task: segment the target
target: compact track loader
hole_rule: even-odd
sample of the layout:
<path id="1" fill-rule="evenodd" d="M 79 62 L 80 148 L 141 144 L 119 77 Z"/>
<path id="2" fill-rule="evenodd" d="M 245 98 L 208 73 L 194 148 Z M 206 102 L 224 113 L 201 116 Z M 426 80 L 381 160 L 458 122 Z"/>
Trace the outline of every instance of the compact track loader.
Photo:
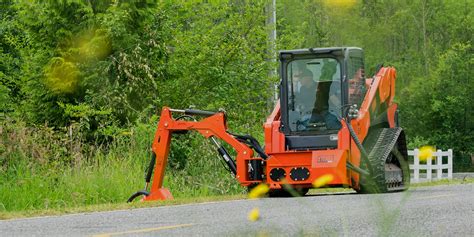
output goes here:
<path id="1" fill-rule="evenodd" d="M 248 135 L 237 135 L 228 131 L 225 111 L 214 112 L 191 109 L 180 110 L 163 107 L 160 119 L 152 145 L 152 157 L 145 177 L 146 181 L 145 189 L 134 194 L 129 201 L 141 195 L 144 201 L 172 199 L 170 191 L 162 186 L 170 147 L 172 134 L 193 130 L 210 139 L 234 176 L 242 185 L 251 188 L 260 183 L 266 184 L 270 189 L 270 196 L 283 193 L 289 187 L 303 196 L 311 187 L 314 181 L 325 175 L 331 177 L 328 187 L 350 187 L 360 193 L 380 193 L 407 190 L 410 180 L 407 159 L 407 151 L 404 131 L 399 126 L 397 104 L 393 102 L 395 91 L 396 72 L 394 68 L 380 66 L 373 78 L 365 78 L 363 49 L 352 47 L 340 47 L 336 48 L 315 48 L 280 51 L 280 98 L 273 111 L 264 124 L 265 145 L 263 149 L 256 139 Z M 235 149 L 236 158 L 231 157 L 228 151 L 221 145 L 223 141 Z M 152 188 L 148 191 L 150 181 Z"/>

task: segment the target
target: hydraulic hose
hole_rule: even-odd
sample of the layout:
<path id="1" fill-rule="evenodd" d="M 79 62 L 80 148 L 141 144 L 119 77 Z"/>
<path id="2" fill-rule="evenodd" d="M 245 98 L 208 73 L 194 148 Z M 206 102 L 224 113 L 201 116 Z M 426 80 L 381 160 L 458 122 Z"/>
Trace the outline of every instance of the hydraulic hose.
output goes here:
<path id="1" fill-rule="evenodd" d="M 147 196 L 149 195 L 149 192 L 145 190 L 141 190 L 139 191 L 138 191 L 131 196 L 127 201 L 127 203 L 130 203 L 131 202 L 136 198 L 142 195 Z"/>
<path id="2" fill-rule="evenodd" d="M 361 156 L 369 171 L 369 174 L 373 175 L 373 169 L 368 158 L 368 156 L 367 152 L 361 143 L 354 130 L 350 122 L 343 120 L 346 124 L 349 130 L 349 132 L 351 136 L 358 148 L 361 153 Z"/>
<path id="3" fill-rule="evenodd" d="M 156 155 L 152 150 L 152 156 L 146 173 L 145 177 L 146 183 L 149 183 L 151 180 L 151 178 L 153 171 L 156 160 Z"/>
<path id="4" fill-rule="evenodd" d="M 230 134 L 236 138 L 238 140 L 248 145 L 258 153 L 261 158 L 265 160 L 268 159 L 268 155 L 266 154 L 258 141 L 253 137 L 249 135 L 241 135 L 230 133 L 228 134 Z"/>
<path id="5" fill-rule="evenodd" d="M 346 166 L 346 167 L 355 171 L 362 175 L 365 175 L 366 176 L 370 174 L 366 171 L 358 167 L 354 166 L 351 162 L 347 161 Z"/>
<path id="6" fill-rule="evenodd" d="M 184 109 L 186 110 L 178 109 L 170 109 L 171 112 L 185 113 L 183 114 L 188 115 L 195 115 L 208 117 L 213 115 L 219 112 L 209 111 L 202 110 L 190 109 Z"/>
<path id="7" fill-rule="evenodd" d="M 142 190 L 138 191 L 128 198 L 127 203 L 131 202 L 136 198 L 142 195 L 147 196 L 149 195 L 149 192 L 147 191 L 149 183 L 150 183 L 152 174 L 153 174 L 153 171 L 156 160 L 156 155 L 152 150 L 152 154 L 149 165 L 145 173 L 145 181 L 146 181 L 144 190 Z"/>
<path id="8" fill-rule="evenodd" d="M 368 158 L 368 154 L 366 150 L 361 143 L 351 124 L 340 116 L 336 114 L 336 116 L 340 123 L 344 122 L 348 128 L 350 135 L 361 153 L 361 156 L 365 163 L 369 172 L 366 171 L 358 167 L 354 166 L 351 162 L 347 161 L 346 166 L 346 167 L 355 171 L 362 175 L 372 175 L 373 171 L 372 167 Z M 342 105 L 343 110 L 349 108 L 347 107 L 351 105 L 344 105 L 343 107 Z"/>

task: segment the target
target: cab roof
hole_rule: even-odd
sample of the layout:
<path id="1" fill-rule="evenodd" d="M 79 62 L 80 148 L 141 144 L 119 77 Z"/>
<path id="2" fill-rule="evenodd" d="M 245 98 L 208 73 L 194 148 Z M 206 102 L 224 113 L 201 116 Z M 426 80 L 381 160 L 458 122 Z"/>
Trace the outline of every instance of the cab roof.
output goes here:
<path id="1" fill-rule="evenodd" d="M 352 49 L 353 50 L 361 50 L 362 52 L 362 49 L 357 47 L 329 47 L 327 48 L 309 48 L 303 49 L 285 50 L 281 50 L 279 51 L 279 55 L 286 54 L 298 55 L 301 54 L 331 54 L 336 52 L 339 51 L 343 52 L 343 51 Z"/>

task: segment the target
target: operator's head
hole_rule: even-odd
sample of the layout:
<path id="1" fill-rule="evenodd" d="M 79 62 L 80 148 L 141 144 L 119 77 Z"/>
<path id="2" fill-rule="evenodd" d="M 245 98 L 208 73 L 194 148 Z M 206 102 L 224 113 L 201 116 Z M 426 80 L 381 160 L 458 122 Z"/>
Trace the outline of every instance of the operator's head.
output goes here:
<path id="1" fill-rule="evenodd" d="M 313 78 L 313 73 L 308 69 L 304 69 L 300 75 L 299 75 L 302 86 L 306 86 L 305 87 L 312 85 L 314 83 Z"/>

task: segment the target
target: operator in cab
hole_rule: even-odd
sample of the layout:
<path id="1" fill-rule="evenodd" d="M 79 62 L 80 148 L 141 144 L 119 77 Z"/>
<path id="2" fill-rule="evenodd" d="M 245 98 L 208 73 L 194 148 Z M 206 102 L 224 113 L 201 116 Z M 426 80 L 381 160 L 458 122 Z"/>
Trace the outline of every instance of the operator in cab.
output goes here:
<path id="1" fill-rule="evenodd" d="M 297 88 L 296 95 L 295 100 L 296 98 L 297 110 L 303 115 L 303 119 L 309 119 L 311 116 L 316 98 L 317 84 L 313 79 L 313 74 L 310 70 L 306 69 L 296 76 L 299 86 L 295 88 Z"/>
<path id="2" fill-rule="evenodd" d="M 327 94 L 327 98 L 321 98 L 324 103 L 327 99 L 327 105 L 325 103 L 320 110 L 313 114 L 311 121 L 318 122 L 325 122 L 327 130 L 338 130 L 342 127 L 338 118 L 341 108 L 341 85 L 338 77 L 334 77 L 337 71 L 337 64 L 335 61 L 323 60 L 323 65 L 321 71 L 321 75 L 319 81 L 326 83 L 330 83 L 329 90 Z"/>

